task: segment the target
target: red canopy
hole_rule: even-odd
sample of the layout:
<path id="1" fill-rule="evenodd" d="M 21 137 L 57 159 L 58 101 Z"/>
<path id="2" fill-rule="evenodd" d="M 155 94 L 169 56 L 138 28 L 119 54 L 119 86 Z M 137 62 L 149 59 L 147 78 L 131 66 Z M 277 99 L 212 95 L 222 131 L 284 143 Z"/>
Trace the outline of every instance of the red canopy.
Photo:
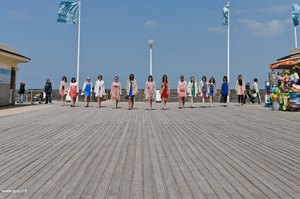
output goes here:
<path id="1" fill-rule="evenodd" d="M 300 48 L 294 48 L 293 50 L 292 48 L 292 53 L 288 55 L 281 58 L 277 59 L 275 63 L 271 63 L 270 65 L 270 69 L 272 70 L 279 69 L 289 69 L 293 67 L 298 64 L 300 64 Z"/>
<path id="2" fill-rule="evenodd" d="M 287 59 L 279 60 L 277 62 L 270 64 L 270 68 L 271 70 L 278 69 L 288 69 L 298 64 L 300 64 L 300 57 L 296 58 L 291 58 Z"/>

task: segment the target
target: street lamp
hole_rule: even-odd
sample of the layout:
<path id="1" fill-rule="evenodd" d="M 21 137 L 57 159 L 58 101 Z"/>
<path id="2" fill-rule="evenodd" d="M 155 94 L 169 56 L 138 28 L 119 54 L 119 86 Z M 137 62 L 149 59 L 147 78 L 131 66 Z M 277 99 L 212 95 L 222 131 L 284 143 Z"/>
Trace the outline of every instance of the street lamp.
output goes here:
<path id="1" fill-rule="evenodd" d="M 154 43 L 154 40 L 150 39 L 148 40 L 148 44 L 150 48 L 150 75 L 152 75 L 152 47 Z"/>

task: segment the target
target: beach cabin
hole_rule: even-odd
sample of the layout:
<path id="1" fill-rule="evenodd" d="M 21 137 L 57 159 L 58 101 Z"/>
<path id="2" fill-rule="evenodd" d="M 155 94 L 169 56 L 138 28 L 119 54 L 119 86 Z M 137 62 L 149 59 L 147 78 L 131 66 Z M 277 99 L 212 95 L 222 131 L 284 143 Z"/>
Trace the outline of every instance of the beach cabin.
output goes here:
<path id="1" fill-rule="evenodd" d="M 13 48 L 2 44 L 0 44 L 0 106 L 5 106 L 11 104 L 15 104 L 15 98 L 16 80 L 16 76 L 19 69 L 18 66 L 19 63 L 26 63 L 30 61 L 31 59 L 22 55 L 19 54 L 16 49 Z"/>

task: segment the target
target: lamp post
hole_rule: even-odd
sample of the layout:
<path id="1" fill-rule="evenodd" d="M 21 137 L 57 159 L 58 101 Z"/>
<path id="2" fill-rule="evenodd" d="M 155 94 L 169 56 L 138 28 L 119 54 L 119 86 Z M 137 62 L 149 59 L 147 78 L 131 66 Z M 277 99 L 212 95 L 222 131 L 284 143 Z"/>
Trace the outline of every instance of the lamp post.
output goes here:
<path id="1" fill-rule="evenodd" d="M 150 48 L 150 75 L 152 75 L 152 47 L 154 43 L 154 40 L 150 39 L 148 40 L 148 44 Z"/>

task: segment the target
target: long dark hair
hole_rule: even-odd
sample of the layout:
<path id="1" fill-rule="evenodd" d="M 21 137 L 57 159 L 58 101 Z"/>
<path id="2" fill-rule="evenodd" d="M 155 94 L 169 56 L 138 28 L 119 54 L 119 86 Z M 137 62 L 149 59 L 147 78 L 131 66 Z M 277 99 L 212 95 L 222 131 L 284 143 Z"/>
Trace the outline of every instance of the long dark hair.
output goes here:
<path id="1" fill-rule="evenodd" d="M 206 82 L 207 78 L 206 80 L 206 76 L 202 76 L 202 81 Z"/>
<path id="2" fill-rule="evenodd" d="M 76 78 L 74 77 L 72 77 L 71 80 L 72 83 L 75 83 L 76 82 Z"/>
<path id="3" fill-rule="evenodd" d="M 214 77 L 211 77 L 209 81 L 210 83 L 215 84 L 215 80 Z"/>
<path id="4" fill-rule="evenodd" d="M 192 82 L 192 79 L 194 83 L 195 81 L 195 77 L 193 76 L 190 77 L 190 82 Z"/>
<path id="5" fill-rule="evenodd" d="M 149 75 L 148 77 L 148 81 L 149 81 L 153 82 L 153 78 L 152 75 Z"/>
<path id="6" fill-rule="evenodd" d="M 223 81 L 228 82 L 228 80 L 227 76 L 223 76 Z"/>
<path id="7" fill-rule="evenodd" d="M 134 74 L 130 74 L 129 76 L 129 80 L 132 80 L 130 81 L 134 80 Z"/>
<path id="8" fill-rule="evenodd" d="M 184 79 L 184 76 L 182 75 L 180 77 L 180 79 L 183 83 Z"/>
<path id="9" fill-rule="evenodd" d="M 62 79 L 62 81 L 67 82 L 67 80 L 66 76 L 63 76 Z"/>
<path id="10" fill-rule="evenodd" d="M 162 78 L 162 82 L 164 82 L 168 83 L 168 78 L 166 74 L 164 74 Z"/>
<path id="11" fill-rule="evenodd" d="M 241 87 L 243 84 L 242 75 L 240 73 L 238 76 L 238 82 Z"/>

